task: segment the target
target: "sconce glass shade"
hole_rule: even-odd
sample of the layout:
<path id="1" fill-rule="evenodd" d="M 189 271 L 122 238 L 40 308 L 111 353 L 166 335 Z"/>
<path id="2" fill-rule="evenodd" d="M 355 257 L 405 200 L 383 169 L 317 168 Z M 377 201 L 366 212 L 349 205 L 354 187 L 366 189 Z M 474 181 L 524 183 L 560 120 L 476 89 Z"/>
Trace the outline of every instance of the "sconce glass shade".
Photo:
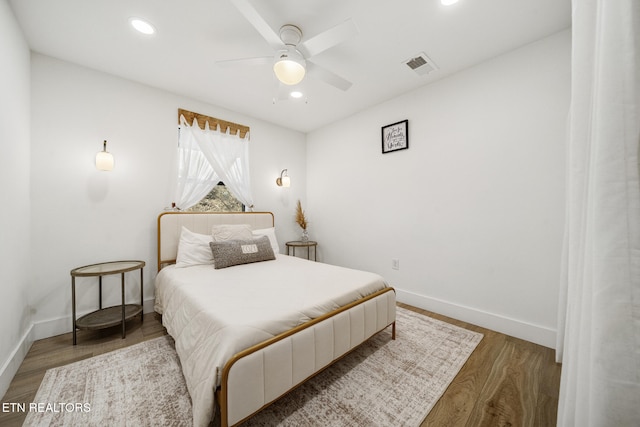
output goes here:
<path id="1" fill-rule="evenodd" d="M 276 54 L 276 61 L 273 68 L 275 74 L 279 81 L 287 85 L 294 85 L 303 80 L 306 71 L 305 68 L 306 62 L 300 53 L 293 47 L 289 46 L 288 49 L 280 51 Z"/>
<path id="2" fill-rule="evenodd" d="M 290 178 L 287 174 L 287 169 L 285 169 L 281 172 L 281 176 L 276 179 L 276 183 L 278 186 L 285 187 L 290 187 Z"/>
<path id="3" fill-rule="evenodd" d="M 106 151 L 106 146 L 107 142 L 105 139 L 103 147 L 103 151 L 97 153 L 95 162 L 97 170 L 107 171 L 111 171 L 114 166 L 114 158 L 112 154 Z"/>

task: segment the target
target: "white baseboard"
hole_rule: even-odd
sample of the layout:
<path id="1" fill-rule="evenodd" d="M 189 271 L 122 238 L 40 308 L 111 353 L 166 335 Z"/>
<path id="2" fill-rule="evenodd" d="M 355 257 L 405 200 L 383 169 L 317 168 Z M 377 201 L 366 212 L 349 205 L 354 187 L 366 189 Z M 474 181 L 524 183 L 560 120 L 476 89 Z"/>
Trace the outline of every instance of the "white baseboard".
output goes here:
<path id="1" fill-rule="evenodd" d="M 33 334 L 33 323 L 23 335 L 16 346 L 0 369 L 0 396 L 4 396 L 8 389 L 12 380 L 14 377 L 34 341 Z"/>
<path id="2" fill-rule="evenodd" d="M 34 340 L 42 339 L 70 332 L 72 331 L 72 315 L 68 315 L 66 316 L 50 319 L 34 322 L 33 327 L 34 331 L 33 336 Z M 151 298 L 152 299 L 145 299 L 143 306 L 143 313 L 153 312 L 155 299 Z M 91 311 L 87 311 L 86 313 L 78 313 L 77 316 L 79 317 Z"/>
<path id="3" fill-rule="evenodd" d="M 460 305 L 414 293 L 402 290 L 396 288 L 397 301 L 430 311 L 505 334 L 541 345 L 550 348 L 555 349 L 556 343 L 556 330 L 491 313 L 482 311 L 474 308 Z"/>

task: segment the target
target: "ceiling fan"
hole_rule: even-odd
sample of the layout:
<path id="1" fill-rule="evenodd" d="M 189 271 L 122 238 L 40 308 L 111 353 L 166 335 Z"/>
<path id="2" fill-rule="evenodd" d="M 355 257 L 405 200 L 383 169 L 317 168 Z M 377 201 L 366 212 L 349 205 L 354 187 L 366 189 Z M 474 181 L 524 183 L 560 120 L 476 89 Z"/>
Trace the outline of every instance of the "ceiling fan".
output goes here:
<path id="1" fill-rule="evenodd" d="M 283 25 L 277 33 L 272 29 L 248 0 L 231 0 L 232 3 L 276 52 L 275 56 L 260 57 L 218 61 L 218 65 L 227 67 L 242 65 L 253 65 L 272 64 L 274 72 L 279 81 L 286 85 L 295 85 L 302 81 L 306 75 L 321 80 L 339 89 L 346 91 L 352 86 L 351 82 L 332 72 L 310 61 L 312 57 L 355 36 L 359 32 L 354 22 L 350 19 L 302 42 L 303 34 L 299 27 L 291 24 Z"/>

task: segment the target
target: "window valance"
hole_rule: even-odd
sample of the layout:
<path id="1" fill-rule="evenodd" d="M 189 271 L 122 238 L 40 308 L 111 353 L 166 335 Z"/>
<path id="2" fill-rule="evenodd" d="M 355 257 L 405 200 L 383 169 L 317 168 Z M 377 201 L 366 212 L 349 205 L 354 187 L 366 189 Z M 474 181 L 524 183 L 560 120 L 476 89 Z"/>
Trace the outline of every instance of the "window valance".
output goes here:
<path id="1" fill-rule="evenodd" d="M 209 128 L 212 129 L 219 127 L 220 131 L 224 133 L 228 132 L 233 135 L 239 134 L 239 138 L 244 139 L 249 132 L 251 127 L 227 121 L 182 109 L 178 109 L 178 124 L 180 124 L 180 117 L 183 115 L 187 123 L 193 123 L 195 118 L 200 128 L 204 130 L 208 122 L 209 124 Z"/>

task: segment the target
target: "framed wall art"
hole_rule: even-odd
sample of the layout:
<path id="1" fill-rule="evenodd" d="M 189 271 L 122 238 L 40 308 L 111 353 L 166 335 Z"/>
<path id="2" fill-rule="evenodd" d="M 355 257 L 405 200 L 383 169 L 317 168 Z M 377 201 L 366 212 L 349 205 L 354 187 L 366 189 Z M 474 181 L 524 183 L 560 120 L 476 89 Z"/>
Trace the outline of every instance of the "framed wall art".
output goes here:
<path id="1" fill-rule="evenodd" d="M 408 120 L 398 122 L 389 125 L 381 127 L 382 137 L 382 152 L 383 154 L 404 149 L 408 149 L 409 145 L 408 126 Z"/>

